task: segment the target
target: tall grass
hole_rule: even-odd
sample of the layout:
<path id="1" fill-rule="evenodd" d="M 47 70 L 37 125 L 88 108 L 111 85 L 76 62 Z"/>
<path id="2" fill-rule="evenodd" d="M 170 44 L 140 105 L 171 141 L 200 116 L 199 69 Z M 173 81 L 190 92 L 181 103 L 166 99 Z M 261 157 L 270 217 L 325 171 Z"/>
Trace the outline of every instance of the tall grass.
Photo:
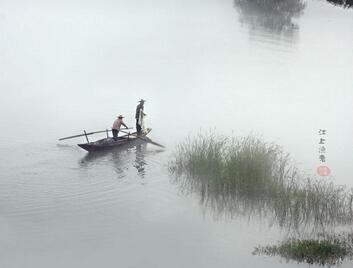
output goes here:
<path id="1" fill-rule="evenodd" d="M 352 190 L 344 187 L 335 185 L 331 181 L 303 178 L 295 167 L 291 164 L 291 160 L 288 154 L 284 153 L 278 145 L 268 143 L 257 137 L 251 136 L 240 138 L 228 138 L 211 133 L 199 135 L 193 138 L 188 138 L 177 147 L 169 164 L 169 170 L 175 180 L 185 192 L 199 193 L 201 203 L 211 208 L 214 212 L 233 215 L 242 214 L 248 214 L 265 215 L 282 227 L 297 229 L 310 225 L 316 227 L 323 227 L 330 225 L 352 223 L 353 219 L 352 205 L 353 197 Z"/>

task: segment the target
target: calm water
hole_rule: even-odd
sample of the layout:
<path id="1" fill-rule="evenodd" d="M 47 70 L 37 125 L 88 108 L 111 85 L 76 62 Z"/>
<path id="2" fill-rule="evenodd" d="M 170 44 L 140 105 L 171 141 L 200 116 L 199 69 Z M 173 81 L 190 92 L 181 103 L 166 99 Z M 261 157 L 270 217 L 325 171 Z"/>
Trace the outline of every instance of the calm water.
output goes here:
<path id="1" fill-rule="evenodd" d="M 319 128 L 326 129 L 327 164 L 331 169 L 334 183 L 352 186 L 353 156 L 352 72 L 353 68 L 353 10 L 340 8 L 324 1 L 292 1 L 277 11 L 232 0 L 102 1 L 2 1 L 0 5 L 0 110 L 1 116 L 0 151 L 0 267 L 272 267 L 304 267 L 308 265 L 267 257 L 251 255 L 254 246 L 274 243 L 286 237 L 288 231 L 280 228 L 262 217 L 242 215 L 215 215 L 211 210 L 200 205 L 198 195 L 182 195 L 179 185 L 172 183 L 166 167 L 174 146 L 188 135 L 210 128 L 224 135 L 243 135 L 254 133 L 279 144 L 291 155 L 304 174 L 314 176 L 319 163 Z M 167 146 L 166 150 L 150 145 L 90 156 L 76 146 L 82 139 L 57 142 L 57 138 L 110 127 L 116 114 L 125 114 L 127 125 L 134 126 L 134 110 L 139 98 L 147 98 L 148 125 L 153 128 L 151 138 Z M 352 262 L 345 262 L 341 267 L 351 267 Z"/>

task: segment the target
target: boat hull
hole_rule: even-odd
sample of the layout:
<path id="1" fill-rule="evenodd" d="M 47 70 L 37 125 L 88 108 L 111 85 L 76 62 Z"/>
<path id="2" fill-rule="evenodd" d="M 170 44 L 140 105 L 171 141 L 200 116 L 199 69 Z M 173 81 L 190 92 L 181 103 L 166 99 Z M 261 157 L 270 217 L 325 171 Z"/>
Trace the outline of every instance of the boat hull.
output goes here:
<path id="1" fill-rule="evenodd" d="M 102 151 L 130 145 L 135 145 L 139 143 L 143 143 L 148 141 L 148 138 L 146 137 L 151 130 L 152 129 L 147 129 L 147 131 L 146 132 L 141 134 L 136 137 L 136 133 L 132 133 L 129 135 L 125 135 L 121 137 L 119 137 L 116 141 L 113 137 L 106 138 L 92 142 L 82 144 L 78 144 L 78 146 L 85 150 L 89 152 Z"/>

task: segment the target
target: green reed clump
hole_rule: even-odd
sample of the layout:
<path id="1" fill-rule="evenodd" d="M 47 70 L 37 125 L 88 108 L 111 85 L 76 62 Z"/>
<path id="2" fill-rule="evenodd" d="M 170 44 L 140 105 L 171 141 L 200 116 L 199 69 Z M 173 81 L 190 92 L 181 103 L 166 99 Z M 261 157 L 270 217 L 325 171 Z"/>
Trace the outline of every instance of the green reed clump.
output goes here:
<path id="1" fill-rule="evenodd" d="M 225 151 L 226 139 L 223 138 L 219 139 L 212 135 L 205 137 L 200 135 L 197 139 L 191 140 L 193 139 L 188 138 L 186 142 L 178 146 L 178 151 L 175 155 L 174 163 L 170 166 L 170 170 L 179 174 L 186 172 L 191 175 L 195 175 L 204 176 L 211 173 L 213 175 L 221 175 L 217 173 L 223 170 L 224 159 L 223 159 Z"/>
<path id="2" fill-rule="evenodd" d="M 292 165 L 289 156 L 283 152 L 281 148 L 274 144 L 268 143 L 257 137 L 251 136 L 240 138 L 228 138 L 209 133 L 201 134 L 194 138 L 189 138 L 178 146 L 169 164 L 169 169 L 175 180 L 184 192 L 195 192 L 199 194 L 202 203 L 218 213 L 243 214 L 250 214 L 265 215 L 276 222 L 281 227 L 285 227 L 289 229 L 296 229 L 311 224 L 322 227 L 329 224 L 345 224 L 353 222 L 353 191 L 344 187 L 335 185 L 331 182 L 325 180 L 303 179 L 296 168 Z"/>
<path id="3" fill-rule="evenodd" d="M 264 189 L 271 190 L 278 183 L 277 179 L 284 179 L 280 175 L 282 171 L 282 167 L 281 163 L 285 161 L 278 146 L 267 144 L 259 139 L 251 136 L 239 140 L 216 136 L 212 134 L 200 135 L 195 139 L 189 139 L 178 146 L 174 158 L 169 164 L 169 168 L 171 172 L 178 175 L 185 174 L 199 180 L 198 183 L 205 183 L 209 186 L 220 188 L 226 192 L 246 193 L 248 194 L 258 192 L 259 188 L 263 194 Z"/>
<path id="4" fill-rule="evenodd" d="M 283 180 L 281 176 L 281 167 L 286 160 L 278 146 L 271 144 L 267 144 L 258 138 L 251 136 L 238 139 L 232 138 L 228 143 L 225 150 L 224 161 L 223 180 L 226 181 L 230 191 L 234 192 L 235 189 L 238 194 L 253 194 L 268 195 L 275 191 L 278 183 L 282 184 Z"/>
<path id="5" fill-rule="evenodd" d="M 352 242 L 339 236 L 334 236 L 334 237 L 323 239 L 291 239 L 274 246 L 262 246 L 256 247 L 252 254 L 257 255 L 269 255 L 271 256 L 278 255 L 282 257 L 300 262 L 305 262 L 310 264 L 329 265 L 333 265 L 341 263 L 346 257 L 352 257 Z"/>

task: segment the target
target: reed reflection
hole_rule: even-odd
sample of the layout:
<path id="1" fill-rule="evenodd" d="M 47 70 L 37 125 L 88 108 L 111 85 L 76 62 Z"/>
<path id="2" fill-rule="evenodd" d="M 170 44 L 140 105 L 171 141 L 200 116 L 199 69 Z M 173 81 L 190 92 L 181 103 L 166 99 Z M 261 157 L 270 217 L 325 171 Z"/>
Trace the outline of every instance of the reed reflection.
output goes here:
<path id="1" fill-rule="evenodd" d="M 271 32 L 278 35 L 282 35 L 291 38 L 295 37 L 299 28 L 299 27 L 293 20 L 301 15 L 306 5 L 302 0 L 234 0 L 233 4 L 238 11 L 240 22 L 248 25 L 250 31 L 262 30 Z"/>
<path id="2" fill-rule="evenodd" d="M 267 220 L 276 225 L 289 231 L 322 231 L 332 226 L 349 224 L 353 222 L 352 202 L 353 198 L 352 190 L 344 187 L 335 185 L 331 182 L 324 180 L 320 181 L 308 178 L 302 179 L 297 169 L 291 166 L 289 156 L 282 152 L 281 148 L 273 144 L 268 144 L 260 139 L 252 137 L 229 139 L 215 135 L 201 135 L 193 139 L 189 139 L 184 143 L 179 145 L 169 166 L 174 182 L 178 184 L 184 193 L 195 193 L 199 196 L 201 204 L 217 215 L 225 215 L 233 217 L 241 215 L 256 216 Z"/>

